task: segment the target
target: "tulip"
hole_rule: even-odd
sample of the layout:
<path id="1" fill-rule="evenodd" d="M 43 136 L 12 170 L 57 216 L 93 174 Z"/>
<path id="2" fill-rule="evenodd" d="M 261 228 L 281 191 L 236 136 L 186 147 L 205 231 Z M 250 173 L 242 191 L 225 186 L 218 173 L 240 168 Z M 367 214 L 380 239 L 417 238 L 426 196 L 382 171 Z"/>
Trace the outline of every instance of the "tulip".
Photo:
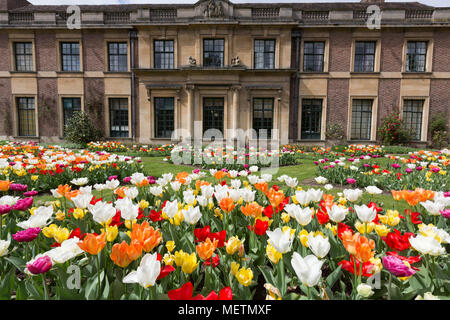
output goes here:
<path id="1" fill-rule="evenodd" d="M 17 223 L 17 227 L 18 226 L 23 229 L 34 228 L 38 227 L 41 228 L 48 224 L 46 222 L 50 219 L 53 214 L 53 206 L 51 205 L 47 207 L 42 206 L 34 210 L 34 213 L 28 220 Z"/>
<path id="2" fill-rule="evenodd" d="M 415 272 L 414 270 L 410 268 L 409 264 L 406 261 L 406 263 L 397 257 L 392 255 L 390 256 L 384 256 L 383 259 L 383 265 L 385 269 L 386 269 L 394 275 L 398 277 L 409 277 L 416 273 Z"/>
<path id="3" fill-rule="evenodd" d="M 21 211 L 25 211 L 30 208 L 33 203 L 33 199 L 32 197 L 28 197 L 28 198 L 21 199 L 17 201 L 15 205 L 13 205 L 12 209 L 15 210 Z"/>
<path id="4" fill-rule="evenodd" d="M 319 234 L 315 236 L 311 234 L 309 234 L 307 238 L 307 243 L 308 247 L 317 257 L 321 259 L 325 257 L 328 253 L 330 249 L 330 243 L 328 239 Z"/>
<path id="5" fill-rule="evenodd" d="M 92 199 L 92 195 L 90 194 L 83 194 L 81 193 L 77 196 L 72 198 L 71 201 L 75 204 L 76 208 L 83 209 L 89 208 L 88 207 Z"/>
<path id="6" fill-rule="evenodd" d="M 10 244 L 10 241 L 1 240 L 0 238 L 0 257 L 4 256 L 8 254 L 8 248 Z"/>
<path id="7" fill-rule="evenodd" d="M 116 214 L 116 210 L 113 206 L 112 204 L 101 201 L 97 201 L 94 205 L 89 204 L 89 210 L 92 214 L 93 218 L 94 221 L 100 224 L 105 224 L 109 222 Z"/>
<path id="8" fill-rule="evenodd" d="M 131 233 L 131 239 L 139 241 L 140 244 L 145 252 L 149 252 L 159 245 L 163 238 L 161 233 L 158 228 L 156 230 L 151 226 L 149 224 L 147 220 L 141 224 L 134 224 L 133 229 Z"/>
<path id="9" fill-rule="evenodd" d="M 41 230 L 40 228 L 28 228 L 28 229 L 20 231 L 12 235 L 13 239 L 18 242 L 29 242 L 35 239 L 39 234 Z"/>
<path id="10" fill-rule="evenodd" d="M 433 216 L 438 216 L 440 215 L 440 211 L 445 209 L 446 205 L 445 203 L 441 202 L 426 200 L 428 201 L 422 202 L 419 203 Z"/>
<path id="11" fill-rule="evenodd" d="M 444 209 L 446 210 L 442 210 L 440 211 L 441 215 L 448 219 L 449 217 L 450 219 L 450 209 Z"/>
<path id="12" fill-rule="evenodd" d="M 186 210 L 182 210 L 182 213 L 184 217 L 184 221 L 189 224 L 194 225 L 201 219 L 202 215 L 198 206 L 194 207 L 190 207 Z"/>
<path id="13" fill-rule="evenodd" d="M 291 249 L 292 244 L 293 240 L 293 236 L 290 229 L 285 230 L 284 232 L 279 228 L 278 228 L 273 231 L 267 231 L 266 234 L 268 235 L 269 239 L 269 243 L 279 252 L 283 254 L 290 251 Z"/>
<path id="14" fill-rule="evenodd" d="M 126 220 L 131 221 L 135 220 L 138 216 L 139 210 L 139 205 L 137 204 L 133 204 L 132 200 L 130 198 L 126 197 L 125 198 L 117 200 L 115 203 L 117 211 L 118 209 L 121 213 L 122 218 Z"/>
<path id="15" fill-rule="evenodd" d="M 304 285 L 308 287 L 312 287 L 318 284 L 322 274 L 321 268 L 324 262 L 320 260 L 314 255 L 309 255 L 303 258 L 296 252 L 294 252 L 292 257 L 291 264 L 296 274 L 299 279 Z"/>
<path id="16" fill-rule="evenodd" d="M 269 222 L 264 220 L 258 219 L 256 219 L 255 222 L 254 230 L 255 234 L 259 235 L 261 236 L 265 234 L 269 226 Z M 251 230 L 253 230 L 253 226 L 251 226 Z"/>
<path id="17" fill-rule="evenodd" d="M 32 261 L 31 263 L 27 264 L 27 269 L 30 273 L 35 274 L 41 274 L 45 273 L 50 270 L 52 266 L 52 262 L 50 257 L 46 256 L 42 256 Z"/>
<path id="18" fill-rule="evenodd" d="M 160 261 L 157 260 L 157 253 L 152 254 L 146 254 L 142 259 L 139 266 L 136 271 L 133 271 L 123 278 L 123 283 L 139 283 L 142 287 L 147 288 L 155 285 L 155 283 L 161 271 L 161 266 Z"/>
<path id="19" fill-rule="evenodd" d="M 368 207 L 365 205 L 360 206 L 356 205 L 354 207 L 358 217 L 362 222 L 367 223 L 372 222 L 376 217 L 377 212 L 376 211 L 373 207 Z"/>
<path id="20" fill-rule="evenodd" d="M 226 252 L 230 255 L 232 255 L 237 252 L 237 251 L 242 243 L 237 236 L 232 236 L 234 237 L 229 238 L 227 242 L 226 243 Z"/>
<path id="21" fill-rule="evenodd" d="M 358 189 L 344 189 L 343 194 L 344 192 L 344 196 L 348 201 L 353 202 L 357 201 L 359 197 L 361 197 L 363 193 L 362 190 Z"/>
<path id="22" fill-rule="evenodd" d="M 250 285 L 253 278 L 253 273 L 251 269 L 250 268 L 246 269 L 245 267 L 242 267 L 236 274 L 235 276 L 240 284 L 246 287 Z"/>
<path id="23" fill-rule="evenodd" d="M 413 248 L 423 254 L 428 254 L 434 256 L 444 255 L 446 252 L 445 248 L 441 246 L 441 245 L 438 240 L 432 237 L 426 237 L 420 234 L 415 237 L 410 237 L 409 240 L 410 243 Z"/>
<path id="24" fill-rule="evenodd" d="M 282 254 L 275 249 L 269 242 L 266 247 L 266 253 L 269 259 L 272 263 L 277 264 L 280 259 L 282 258 Z"/>
<path id="25" fill-rule="evenodd" d="M 203 242 L 196 246 L 196 249 L 199 256 L 201 260 L 209 260 L 217 247 L 218 241 L 216 238 L 213 242 L 210 238 L 207 238 L 205 242 Z"/>
<path id="26" fill-rule="evenodd" d="M 12 206 L 8 205 L 0 205 L 0 216 L 8 213 L 13 209 Z"/>
<path id="27" fill-rule="evenodd" d="M 348 209 L 344 208 L 345 207 L 339 206 L 334 204 L 331 208 L 329 207 L 325 207 L 327 208 L 327 212 L 329 216 L 332 221 L 338 223 L 344 220 L 345 219 L 348 212 Z"/>
<path id="28" fill-rule="evenodd" d="M 357 286 L 357 291 L 360 296 L 364 298 L 368 298 L 374 294 L 374 291 L 373 291 L 371 286 L 364 283 L 362 283 Z"/>
<path id="29" fill-rule="evenodd" d="M 311 221 L 312 219 L 313 211 L 310 207 L 302 208 L 300 206 L 293 204 L 289 204 L 284 207 L 284 208 L 287 213 L 288 211 L 289 216 L 295 218 L 298 223 L 303 226 L 304 226 L 308 225 Z"/>
<path id="30" fill-rule="evenodd" d="M 194 270 L 195 271 L 199 263 L 198 261 L 197 263 L 197 258 L 195 253 L 191 253 L 193 254 L 186 254 L 184 257 L 182 265 L 182 271 L 187 274 L 191 274 Z"/>
<path id="31" fill-rule="evenodd" d="M 92 255 L 98 255 L 102 249 L 103 249 L 106 244 L 106 233 L 102 233 L 102 234 L 97 236 L 93 234 L 88 234 L 83 240 L 83 241 L 78 243 L 79 247 L 84 251 L 87 252 Z"/>
<path id="32" fill-rule="evenodd" d="M 347 183 L 351 184 L 352 185 L 356 183 L 356 180 L 352 178 L 347 178 Z"/>
<path id="33" fill-rule="evenodd" d="M 163 209 L 162 210 L 170 219 L 174 218 L 178 211 L 178 204 L 177 200 L 173 200 L 175 201 L 167 201 Z"/>

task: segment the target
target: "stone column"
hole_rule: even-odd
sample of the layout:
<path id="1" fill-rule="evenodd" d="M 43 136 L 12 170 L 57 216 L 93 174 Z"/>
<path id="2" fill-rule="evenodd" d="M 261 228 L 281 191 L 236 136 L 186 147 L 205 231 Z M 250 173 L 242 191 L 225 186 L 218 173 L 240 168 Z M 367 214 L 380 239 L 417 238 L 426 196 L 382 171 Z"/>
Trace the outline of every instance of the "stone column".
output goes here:
<path id="1" fill-rule="evenodd" d="M 187 92 L 188 107 L 188 111 L 186 115 L 187 128 L 185 128 L 190 134 L 192 139 L 193 137 L 193 122 L 195 118 L 194 115 L 194 93 L 195 85 L 191 84 L 184 85 Z"/>
<path id="2" fill-rule="evenodd" d="M 232 136 L 235 140 L 237 137 L 237 130 L 239 127 L 238 122 L 239 124 L 239 94 L 241 87 L 240 85 L 236 85 L 231 87 L 232 93 L 232 128 L 234 132 Z"/>

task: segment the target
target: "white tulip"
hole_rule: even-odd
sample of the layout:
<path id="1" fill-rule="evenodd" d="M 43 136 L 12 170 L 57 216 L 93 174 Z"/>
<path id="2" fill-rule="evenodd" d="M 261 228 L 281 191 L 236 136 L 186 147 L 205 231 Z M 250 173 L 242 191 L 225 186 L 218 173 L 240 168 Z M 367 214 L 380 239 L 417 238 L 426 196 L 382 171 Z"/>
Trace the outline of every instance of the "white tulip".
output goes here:
<path id="1" fill-rule="evenodd" d="M 307 191 L 301 190 L 300 191 L 296 191 L 295 194 L 296 200 L 303 206 L 307 206 L 311 201 L 311 194 L 306 192 Z"/>
<path id="2" fill-rule="evenodd" d="M 85 187 L 81 187 L 79 188 L 80 194 L 87 194 L 92 195 L 92 186 L 87 186 Z"/>
<path id="3" fill-rule="evenodd" d="M 269 242 L 278 252 L 282 253 L 282 254 L 290 251 L 294 237 L 293 233 L 292 235 L 290 229 L 288 229 L 284 232 L 280 229 L 282 228 L 278 228 L 273 231 L 266 231 L 266 235 L 267 234 L 269 238 Z"/>
<path id="4" fill-rule="evenodd" d="M 81 192 L 78 196 L 74 197 L 71 199 L 77 208 L 82 209 L 86 209 L 89 205 L 92 199 L 92 195 L 90 194 L 81 194 Z"/>
<path id="5" fill-rule="evenodd" d="M 241 180 L 237 179 L 233 179 L 235 180 L 231 180 L 231 184 L 232 188 L 237 189 L 239 189 L 241 185 Z"/>
<path id="6" fill-rule="evenodd" d="M 327 207 L 327 212 L 329 216 L 332 221 L 338 223 L 344 220 L 348 212 L 348 209 L 344 208 L 335 204 L 330 208 L 331 207 Z"/>
<path id="7" fill-rule="evenodd" d="M 178 211 L 178 204 L 177 200 L 175 200 L 171 202 L 169 201 L 167 201 L 165 207 L 161 210 L 170 218 L 174 218 Z"/>
<path id="8" fill-rule="evenodd" d="M 376 213 L 377 213 L 375 209 L 371 207 L 370 208 L 365 205 L 360 206 L 356 205 L 355 204 L 354 208 L 359 219 L 361 221 L 364 223 L 369 223 L 373 221 L 376 217 Z"/>
<path id="9" fill-rule="evenodd" d="M 123 278 L 123 283 L 138 283 L 145 288 L 152 286 L 154 286 L 157 279 L 161 271 L 161 263 L 157 259 L 157 253 L 151 254 L 147 253 L 142 259 L 139 266 L 136 271 L 133 271 Z"/>
<path id="10" fill-rule="evenodd" d="M 445 248 L 441 246 L 441 245 L 438 240 L 432 237 L 426 237 L 422 235 L 418 235 L 415 237 L 410 237 L 409 240 L 410 243 L 413 248 L 423 254 L 428 254 L 434 256 L 444 255 L 446 252 Z"/>
<path id="11" fill-rule="evenodd" d="M 155 185 L 157 186 L 153 186 L 149 188 L 150 193 L 156 197 L 161 195 L 163 192 L 163 187 L 159 185 Z"/>
<path id="12" fill-rule="evenodd" d="M 313 234 L 309 234 L 307 237 L 307 241 L 308 247 L 317 257 L 321 259 L 325 257 L 328 253 L 330 249 L 330 243 L 328 239 L 319 234 L 316 236 L 311 235 Z"/>
<path id="13" fill-rule="evenodd" d="M 212 186 L 208 185 L 205 185 L 200 187 L 202 195 L 209 199 L 210 198 L 213 196 L 214 192 L 214 188 Z"/>
<path id="14" fill-rule="evenodd" d="M 309 198 L 314 202 L 319 202 L 321 200 L 323 195 L 323 191 L 319 189 L 317 189 L 311 188 L 313 189 L 308 189 L 307 193 L 309 194 Z"/>
<path id="15" fill-rule="evenodd" d="M 374 293 L 371 286 L 367 284 L 363 283 L 361 283 L 361 284 L 357 286 L 357 291 L 360 296 L 364 298 L 367 298 L 373 295 Z"/>
<path id="16" fill-rule="evenodd" d="M 41 228 L 47 225 L 49 219 L 50 219 L 53 214 L 53 205 L 52 207 L 51 205 L 47 207 L 43 206 L 40 207 L 35 210 L 33 215 L 27 220 L 19 223 L 16 225 L 23 229 L 34 228 L 39 227 Z"/>
<path id="17" fill-rule="evenodd" d="M 126 188 L 124 191 L 125 196 L 131 199 L 135 199 L 139 194 L 139 192 L 137 188 L 136 187 L 132 187 L 130 188 Z"/>
<path id="18" fill-rule="evenodd" d="M 62 242 L 60 247 L 53 248 L 43 254 L 50 257 L 53 263 L 57 263 L 59 264 L 64 263 L 69 260 L 84 253 L 84 252 L 78 245 L 79 240 L 76 236 L 75 238 L 68 239 Z"/>
<path id="19" fill-rule="evenodd" d="M 189 207 L 186 211 L 184 208 L 182 211 L 184 218 L 184 222 L 194 225 L 199 221 L 202 216 L 202 215 L 198 206 L 194 207 Z"/>
<path id="20" fill-rule="evenodd" d="M 79 178 L 71 180 L 71 183 L 78 186 L 83 186 L 87 184 L 88 182 L 88 178 L 84 177 L 80 178 Z"/>
<path id="21" fill-rule="evenodd" d="M 197 195 L 197 200 L 199 205 L 203 207 L 207 206 L 208 204 L 208 200 L 205 196 L 201 195 L 199 195 L 198 197 Z"/>
<path id="22" fill-rule="evenodd" d="M 349 201 L 351 202 L 355 202 L 356 201 L 362 196 L 363 192 L 362 190 L 358 189 L 344 189 L 343 193 L 345 198 Z"/>
<path id="23" fill-rule="evenodd" d="M 10 246 L 10 241 L 0 240 L 0 257 L 7 255 L 9 251 L 8 250 L 9 244 Z"/>
<path id="24" fill-rule="evenodd" d="M 133 184 L 140 184 L 144 181 L 143 180 L 147 179 L 143 173 L 140 173 L 136 172 L 131 175 L 131 178 L 130 183 Z"/>
<path id="25" fill-rule="evenodd" d="M 375 194 L 381 194 L 382 192 L 382 190 L 375 186 L 369 186 L 365 188 L 366 192 L 372 195 Z"/>
<path id="26" fill-rule="evenodd" d="M 333 185 L 329 184 L 326 184 L 324 187 L 325 189 L 329 191 L 329 190 L 333 189 Z"/>
<path id="27" fill-rule="evenodd" d="M 320 260 L 314 255 L 309 255 L 303 258 L 296 252 L 294 252 L 292 257 L 291 264 L 296 274 L 299 279 L 305 286 L 312 287 L 318 284 L 322 274 L 321 268 L 324 262 Z"/>
<path id="28" fill-rule="evenodd" d="M 20 197 L 15 197 L 7 195 L 0 198 L 0 205 L 4 205 L 13 206 L 16 204 Z"/>
<path id="29" fill-rule="evenodd" d="M 296 220 L 300 225 L 304 226 L 308 225 L 311 221 L 312 219 L 313 211 L 310 207 L 302 208 L 300 206 L 293 204 L 289 204 L 284 207 L 284 209 L 289 215 L 290 216 L 296 219 Z"/>
<path id="30" fill-rule="evenodd" d="M 293 188 L 294 188 L 298 185 L 298 181 L 297 178 L 286 177 L 284 180 L 284 181 L 288 187 Z"/>
<path id="31" fill-rule="evenodd" d="M 120 184 L 120 182 L 118 180 L 114 179 L 110 181 L 109 180 L 105 182 L 105 189 L 112 190 L 116 189 Z"/>
<path id="32" fill-rule="evenodd" d="M 112 204 L 101 201 L 99 201 L 94 205 L 90 205 L 88 206 L 89 210 L 93 216 L 93 220 L 100 224 L 104 224 L 114 217 L 116 213 L 116 210 Z"/>
<path id="33" fill-rule="evenodd" d="M 445 209 L 446 206 L 444 202 L 436 201 L 432 201 L 428 200 L 424 202 L 420 202 L 420 203 L 431 215 L 436 216 L 440 216 L 440 211 Z"/>
<path id="34" fill-rule="evenodd" d="M 318 184 L 326 184 L 328 181 L 328 179 L 324 177 L 320 176 L 318 177 L 316 177 L 315 180 Z"/>
<path id="35" fill-rule="evenodd" d="M 242 197 L 243 201 L 248 202 L 253 202 L 255 199 L 256 190 L 251 190 L 244 188 L 243 189 L 239 189 L 240 191 L 240 196 Z"/>
<path id="36" fill-rule="evenodd" d="M 116 207 L 116 209 L 121 211 L 121 217 L 126 220 L 132 221 L 136 219 L 139 213 L 139 205 L 137 204 L 133 204 L 132 200 L 130 198 L 126 197 L 125 198 L 117 200 L 115 203 Z"/>

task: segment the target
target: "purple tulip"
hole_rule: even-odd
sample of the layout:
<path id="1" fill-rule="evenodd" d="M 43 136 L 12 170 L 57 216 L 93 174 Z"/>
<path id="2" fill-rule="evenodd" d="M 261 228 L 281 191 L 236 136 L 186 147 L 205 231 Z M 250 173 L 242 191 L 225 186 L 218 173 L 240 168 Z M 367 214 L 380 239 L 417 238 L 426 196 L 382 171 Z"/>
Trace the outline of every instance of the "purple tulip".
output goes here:
<path id="1" fill-rule="evenodd" d="M 27 198 L 21 199 L 16 202 L 16 203 L 12 208 L 13 210 L 24 211 L 30 208 L 33 203 L 33 197 L 29 197 Z"/>
<path id="2" fill-rule="evenodd" d="M 356 183 L 356 180 L 352 178 L 347 178 L 347 182 L 352 185 Z"/>
<path id="3" fill-rule="evenodd" d="M 410 168 L 406 168 L 406 170 L 404 170 L 408 173 L 411 173 L 412 171 L 412 169 Z"/>
<path id="4" fill-rule="evenodd" d="M 325 164 L 325 160 L 324 160 L 319 161 L 323 164 L 324 162 Z"/>
<path id="5" fill-rule="evenodd" d="M 20 192 L 26 191 L 28 187 L 27 185 L 20 184 L 16 184 L 12 183 L 14 184 L 10 184 L 10 190 L 13 191 L 22 191 Z"/>
<path id="6" fill-rule="evenodd" d="M 338 160 L 333 161 L 337 164 L 341 161 Z"/>
<path id="7" fill-rule="evenodd" d="M 27 270 L 33 274 L 42 274 L 50 270 L 52 266 L 52 262 L 49 256 L 42 256 L 34 261 L 33 263 L 29 264 L 27 264 Z"/>
<path id="8" fill-rule="evenodd" d="M 32 191 L 28 191 L 23 194 L 24 196 L 28 197 L 32 197 L 38 194 L 38 192 L 34 190 L 30 190 Z"/>
<path id="9" fill-rule="evenodd" d="M 15 162 L 10 162 L 9 165 L 11 166 L 13 166 L 17 163 Z"/>
<path id="10" fill-rule="evenodd" d="M 446 218 L 450 218 L 450 209 L 444 209 L 446 210 L 441 210 L 440 212 L 442 215 L 443 216 Z"/>
<path id="11" fill-rule="evenodd" d="M 324 168 L 322 169 L 327 170 L 328 168 L 328 166 L 324 166 Z"/>
<path id="12" fill-rule="evenodd" d="M 142 160 L 138 160 L 135 162 L 140 163 L 142 162 Z"/>
<path id="13" fill-rule="evenodd" d="M 324 158 L 325 161 L 329 161 L 329 159 L 328 158 Z"/>
<path id="14" fill-rule="evenodd" d="M 361 155 L 360 158 L 362 160 L 366 157 L 363 155 Z"/>
<path id="15" fill-rule="evenodd" d="M 29 228 L 25 230 L 20 231 L 15 234 L 12 235 L 13 239 L 18 242 L 29 242 L 35 239 L 39 234 L 41 230 L 38 226 L 37 228 Z"/>
<path id="16" fill-rule="evenodd" d="M 398 277 L 407 277 L 411 276 L 415 274 L 415 271 L 411 268 L 404 264 L 404 262 L 400 259 L 394 256 L 384 256 L 382 261 L 383 263 L 384 268 L 386 269 L 394 275 Z"/>

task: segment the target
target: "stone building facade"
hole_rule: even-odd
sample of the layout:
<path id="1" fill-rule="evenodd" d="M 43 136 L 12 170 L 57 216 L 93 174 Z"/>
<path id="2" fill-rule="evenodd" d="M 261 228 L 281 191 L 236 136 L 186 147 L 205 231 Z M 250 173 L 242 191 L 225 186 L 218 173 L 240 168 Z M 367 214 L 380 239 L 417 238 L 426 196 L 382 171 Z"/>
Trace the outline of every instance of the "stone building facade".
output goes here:
<path id="1" fill-rule="evenodd" d="M 442 113 L 449 122 L 450 89 L 450 8 L 436 8 L 417 3 L 389 3 L 365 1 L 360 3 L 329 3 L 235 4 L 227 0 L 201 0 L 192 5 L 166 4 L 99 6 L 80 6 L 81 27 L 72 28 L 77 21 L 67 6 L 34 6 L 25 1 L 0 0 L 0 138 L 35 139 L 43 141 L 59 141 L 64 139 L 64 125 L 76 109 L 88 112 L 107 139 L 121 139 L 145 143 L 169 143 L 173 130 L 180 139 L 214 129 L 221 131 L 229 139 L 241 134 L 226 129 L 265 129 L 282 143 L 320 144 L 326 142 L 326 126 L 337 123 L 343 126 L 347 141 L 370 143 L 377 141 L 377 128 L 385 115 L 398 110 L 411 129 L 418 144 L 430 141 L 429 124 L 433 114 Z M 366 24 L 373 16 L 366 9 L 374 3 L 381 9 L 380 29 Z"/>

